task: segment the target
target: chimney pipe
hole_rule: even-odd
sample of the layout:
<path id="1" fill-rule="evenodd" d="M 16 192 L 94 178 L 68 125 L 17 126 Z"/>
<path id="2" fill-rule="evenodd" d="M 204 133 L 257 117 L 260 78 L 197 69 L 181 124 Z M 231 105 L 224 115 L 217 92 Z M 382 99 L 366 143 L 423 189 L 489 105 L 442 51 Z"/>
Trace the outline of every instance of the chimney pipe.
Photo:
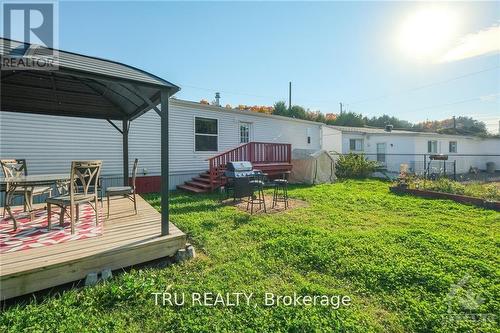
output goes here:
<path id="1" fill-rule="evenodd" d="M 215 94 L 215 104 L 216 106 L 220 106 L 220 94 L 221 93 L 217 92 Z"/>

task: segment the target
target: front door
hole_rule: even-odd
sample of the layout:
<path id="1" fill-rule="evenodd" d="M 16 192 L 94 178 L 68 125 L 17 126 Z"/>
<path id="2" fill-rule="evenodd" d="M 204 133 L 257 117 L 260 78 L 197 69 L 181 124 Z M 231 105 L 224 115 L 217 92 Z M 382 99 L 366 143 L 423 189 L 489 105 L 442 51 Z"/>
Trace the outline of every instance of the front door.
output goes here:
<path id="1" fill-rule="evenodd" d="M 385 164 L 386 162 L 386 143 L 378 143 L 376 144 L 377 154 L 377 161 L 382 164 Z"/>
<path id="2" fill-rule="evenodd" d="M 247 122 L 240 122 L 239 130 L 240 136 L 240 144 L 242 144 L 250 142 L 251 138 L 251 136 L 252 124 Z"/>

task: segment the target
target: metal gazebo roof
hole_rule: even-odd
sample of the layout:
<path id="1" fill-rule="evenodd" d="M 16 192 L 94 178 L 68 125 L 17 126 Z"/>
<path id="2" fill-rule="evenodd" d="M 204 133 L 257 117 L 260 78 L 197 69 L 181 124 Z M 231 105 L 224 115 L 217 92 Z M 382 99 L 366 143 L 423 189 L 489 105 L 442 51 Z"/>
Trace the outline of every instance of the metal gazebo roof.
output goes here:
<path id="1" fill-rule="evenodd" d="M 59 67 L 55 70 L 9 70 L 1 69 L 1 111 L 7 111 L 117 120 L 131 120 L 156 107 L 160 102 L 160 89 L 168 89 L 170 96 L 179 91 L 179 87 L 154 75 L 128 65 L 109 60 L 58 50 L 57 54 L 56 63 Z M 47 56 L 54 50 L 42 47 L 34 47 L 30 44 L 0 38 L 0 55 L 4 56 L 22 54 L 29 48 L 32 56 Z"/>

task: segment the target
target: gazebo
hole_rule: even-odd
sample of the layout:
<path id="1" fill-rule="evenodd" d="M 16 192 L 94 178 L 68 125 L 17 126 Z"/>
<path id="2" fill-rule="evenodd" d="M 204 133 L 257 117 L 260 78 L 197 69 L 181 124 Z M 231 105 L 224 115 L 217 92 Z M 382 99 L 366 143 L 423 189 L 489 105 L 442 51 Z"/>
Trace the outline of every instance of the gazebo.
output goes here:
<path id="1" fill-rule="evenodd" d="M 169 233 L 168 187 L 168 99 L 181 89 L 177 86 L 156 76 L 131 66 L 112 61 L 59 50 L 55 50 L 57 54 L 56 64 L 57 68 L 53 70 L 29 70 L 25 69 L 1 71 L 1 88 L 0 110 L 3 111 L 102 119 L 109 122 L 123 137 L 123 184 L 128 186 L 129 178 L 128 135 L 129 123 L 150 110 L 156 111 L 161 119 L 161 181 L 162 236 Z M 0 56 L 16 54 L 20 50 L 28 50 L 33 45 L 0 38 Z M 31 56 L 46 56 L 48 49 L 37 47 Z M 111 120 L 122 121 L 122 128 L 117 127 Z"/>
<path id="2" fill-rule="evenodd" d="M 168 200 L 169 196 L 168 131 L 168 120 L 169 98 L 181 89 L 177 86 L 154 75 L 128 65 L 104 59 L 58 50 L 49 49 L 11 40 L 0 38 L 0 53 L 2 60 L 20 54 L 25 57 L 47 57 L 55 51 L 55 68 L 48 70 L 21 68 L 7 68 L 2 65 L 0 86 L 1 94 L 0 111 L 101 119 L 108 122 L 122 136 L 123 158 L 123 183 L 128 186 L 129 178 L 128 134 L 130 122 L 151 110 L 157 112 L 161 120 L 161 234 L 157 236 L 166 236 L 170 234 Z M 5 283 L 3 275 L 1 282 Z M 29 289 L 23 291 L 33 291 Z"/>

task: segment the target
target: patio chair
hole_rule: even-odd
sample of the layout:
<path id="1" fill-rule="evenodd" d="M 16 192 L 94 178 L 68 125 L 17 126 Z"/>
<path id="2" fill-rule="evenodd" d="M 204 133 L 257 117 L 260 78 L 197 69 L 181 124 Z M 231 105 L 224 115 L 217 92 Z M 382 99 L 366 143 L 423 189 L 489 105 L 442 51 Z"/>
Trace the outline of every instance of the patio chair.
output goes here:
<path id="1" fill-rule="evenodd" d="M 134 162 L 132 174 L 132 182 L 131 186 L 124 186 L 110 187 L 106 188 L 107 206 L 107 218 L 109 218 L 110 206 L 110 196 L 122 195 L 133 201 L 135 214 L 137 214 L 136 197 L 136 177 L 138 165 L 138 159 L 136 158 Z"/>
<path id="2" fill-rule="evenodd" d="M 49 186 L 37 186 L 35 187 L 25 187 L 17 189 L 11 194 L 14 196 L 21 196 L 24 198 L 23 209 L 25 213 L 27 209 L 32 210 L 33 198 L 40 195 L 47 194 L 50 196 L 52 192 L 52 188 Z M 0 163 L 4 177 L 11 177 L 28 176 L 27 164 L 25 159 L 1 159 Z M 3 212 L 2 217 L 5 217 L 7 198 L 8 184 L 2 186 L 1 192 L 5 192 L 4 199 L 3 208 Z"/>
<path id="3" fill-rule="evenodd" d="M 102 161 L 73 161 L 71 165 L 71 171 L 69 187 L 69 193 L 64 195 L 54 197 L 46 199 L 48 214 L 48 229 L 51 230 L 52 204 L 61 208 L 59 215 L 61 227 L 64 222 L 64 218 L 65 214 L 69 215 L 71 224 L 71 233 L 74 234 L 75 230 L 75 219 L 79 221 L 79 205 L 85 203 L 89 203 L 95 211 L 96 225 L 99 225 L 99 210 L 97 184 L 102 166 Z M 69 207 L 69 214 L 66 209 Z"/>

